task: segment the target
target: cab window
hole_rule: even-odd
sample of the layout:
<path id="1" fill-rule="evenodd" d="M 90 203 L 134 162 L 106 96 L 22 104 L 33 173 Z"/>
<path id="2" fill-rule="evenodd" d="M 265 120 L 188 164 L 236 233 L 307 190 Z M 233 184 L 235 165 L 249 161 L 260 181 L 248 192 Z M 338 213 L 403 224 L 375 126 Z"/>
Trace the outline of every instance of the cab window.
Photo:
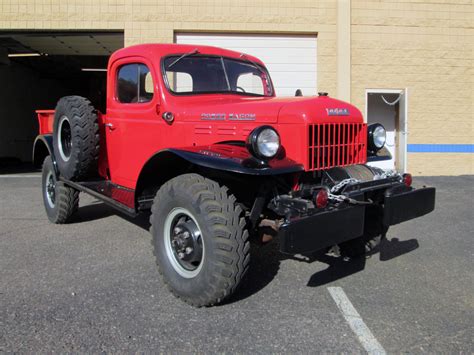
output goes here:
<path id="1" fill-rule="evenodd" d="M 174 56 L 166 57 L 163 61 L 165 82 L 169 90 L 174 94 L 191 95 L 209 93 L 227 93 L 252 96 L 273 96 L 273 90 L 267 70 L 262 66 L 249 60 L 242 60 L 230 58 L 213 56 L 195 55 L 191 55 L 185 56 Z"/>
<path id="2" fill-rule="evenodd" d="M 116 89 L 118 101 L 122 103 L 145 103 L 151 101 L 153 97 L 153 82 L 150 70 L 146 65 L 139 63 L 134 63 L 132 64 L 127 64 L 119 67 L 117 75 L 117 87 Z"/>

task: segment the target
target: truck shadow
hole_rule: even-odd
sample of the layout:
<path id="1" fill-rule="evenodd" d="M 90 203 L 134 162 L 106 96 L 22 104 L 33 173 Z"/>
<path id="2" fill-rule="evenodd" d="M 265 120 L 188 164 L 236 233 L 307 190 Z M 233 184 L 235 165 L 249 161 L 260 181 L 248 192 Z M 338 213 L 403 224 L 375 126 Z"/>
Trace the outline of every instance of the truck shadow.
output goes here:
<path id="1" fill-rule="evenodd" d="M 230 304 L 247 298 L 257 293 L 273 281 L 279 271 L 281 262 L 288 259 L 310 264 L 318 262 L 328 265 L 325 269 L 317 272 L 311 276 L 307 283 L 307 287 L 320 287 L 364 270 L 367 259 L 379 254 L 379 261 L 387 261 L 416 250 L 420 246 L 416 238 L 402 241 L 395 237 L 390 239 L 383 238 L 379 246 L 367 256 L 350 259 L 322 252 L 299 256 L 289 256 L 280 253 L 278 239 L 262 247 L 258 242 L 252 241 L 250 265 L 248 272 L 236 294 L 220 305 Z M 81 206 L 72 223 L 80 223 L 108 217 L 112 215 L 116 215 L 147 231 L 150 227 L 149 219 L 150 213 L 144 213 L 135 218 L 129 217 L 114 210 L 101 202 Z"/>
<path id="2" fill-rule="evenodd" d="M 84 206 L 80 206 L 79 210 L 72 216 L 71 223 L 75 224 L 80 223 L 88 222 L 101 219 L 106 218 L 113 215 L 119 215 L 114 209 L 99 201 L 95 201 L 91 203 Z"/>
<path id="3" fill-rule="evenodd" d="M 327 268 L 312 275 L 307 283 L 307 287 L 319 287 L 354 274 L 364 270 L 368 258 L 378 254 L 380 261 L 387 261 L 408 253 L 418 248 L 419 244 L 417 240 L 413 239 L 402 241 L 395 237 L 390 239 L 384 238 L 379 246 L 368 255 L 361 257 L 350 259 L 328 254 L 324 252 L 317 252 L 309 255 L 297 256 L 289 256 L 280 254 L 278 241 L 276 241 L 262 247 L 254 246 L 251 250 L 251 264 L 246 278 L 244 279 L 238 292 L 221 305 L 230 304 L 245 299 L 257 293 L 273 281 L 279 270 L 281 261 L 289 259 L 310 264 L 316 262 L 320 262 L 326 264 Z"/>
<path id="4" fill-rule="evenodd" d="M 134 218 L 130 217 L 125 214 L 118 211 L 104 203 L 96 199 L 95 201 L 86 205 L 80 207 L 78 211 L 73 215 L 71 222 L 72 224 L 79 223 L 90 222 L 96 220 L 103 219 L 112 216 L 116 215 L 133 224 L 143 229 L 148 231 L 150 227 L 149 218 L 151 213 L 142 213 Z"/>
<path id="5" fill-rule="evenodd" d="M 251 255 L 249 269 L 237 292 L 221 304 L 222 306 L 240 301 L 249 297 L 257 293 L 273 281 L 279 270 L 281 261 L 287 259 L 286 257 L 279 252 L 279 247 L 278 242 L 272 242 L 264 246 L 256 245 L 257 241 L 251 245 L 250 251 Z"/>
<path id="6" fill-rule="evenodd" d="M 307 284 L 308 287 L 315 287 L 322 286 L 364 270 L 367 259 L 379 253 L 379 261 L 388 261 L 392 259 L 408 253 L 418 248 L 420 243 L 415 239 L 401 241 L 397 238 L 387 239 L 388 238 L 383 238 L 379 246 L 376 248 L 369 254 L 360 257 L 349 259 L 338 256 L 334 256 L 325 254 L 315 254 L 312 261 L 318 261 L 328 264 L 327 268 L 312 275 Z"/>

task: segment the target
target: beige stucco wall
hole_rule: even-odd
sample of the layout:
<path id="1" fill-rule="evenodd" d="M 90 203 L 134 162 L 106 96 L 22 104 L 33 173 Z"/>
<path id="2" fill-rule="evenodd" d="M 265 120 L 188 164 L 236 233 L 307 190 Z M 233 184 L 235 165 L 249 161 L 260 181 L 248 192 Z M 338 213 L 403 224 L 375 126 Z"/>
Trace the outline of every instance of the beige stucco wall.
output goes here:
<path id="1" fill-rule="evenodd" d="M 350 5 L 350 84 L 351 101 L 365 112 L 365 88 L 409 88 L 409 143 L 474 143 L 473 26 L 474 8 L 472 0 L 416 0 L 408 1 L 386 0 L 351 0 Z M 318 33 L 318 90 L 337 96 L 337 53 L 347 53 L 337 45 L 337 1 L 299 0 L 177 0 L 169 1 L 147 0 L 0 0 L 0 30 L 124 30 L 126 45 L 148 42 L 172 43 L 175 32 L 184 31 L 311 33 Z M 441 154 L 423 153 L 408 155 L 408 169 L 417 174 L 437 175 L 474 173 L 474 154 Z M 340 62 L 340 68 L 347 68 L 347 62 Z"/>
<path id="2" fill-rule="evenodd" d="M 351 61 L 352 101 L 365 112 L 365 89 L 370 88 L 408 88 L 408 143 L 441 144 L 474 144 L 474 73 L 473 69 L 474 33 L 473 25 L 474 17 L 473 0 L 447 0 L 379 1 L 353 0 L 351 10 Z M 418 174 L 430 175 L 473 174 L 474 155 L 464 153 L 460 154 L 408 153 L 408 170 Z"/>
<path id="3" fill-rule="evenodd" d="M 59 30 L 95 30 L 112 29 L 125 31 L 125 45 L 150 42 L 173 43 L 175 32 L 184 31 L 248 32 L 283 33 L 318 33 L 318 90 L 336 93 L 336 1 L 296 0 L 181 0 L 166 1 L 154 0 L 114 0 L 0 0 L 0 29 Z"/>

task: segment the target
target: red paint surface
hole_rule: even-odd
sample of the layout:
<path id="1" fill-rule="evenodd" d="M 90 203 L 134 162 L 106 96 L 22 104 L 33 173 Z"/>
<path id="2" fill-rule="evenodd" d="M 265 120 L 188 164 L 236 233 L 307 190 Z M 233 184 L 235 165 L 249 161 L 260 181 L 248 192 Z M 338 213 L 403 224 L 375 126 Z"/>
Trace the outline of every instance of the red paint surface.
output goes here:
<path id="1" fill-rule="evenodd" d="M 108 68 L 107 99 L 107 113 L 100 116 L 101 141 L 100 172 L 102 176 L 108 176 L 114 183 L 134 189 L 142 168 L 151 156 L 162 149 L 204 146 L 225 141 L 245 140 L 253 129 L 264 124 L 273 126 L 278 131 L 287 157 L 303 165 L 307 171 L 323 169 L 338 165 L 346 165 L 366 162 L 366 128 L 360 111 L 350 104 L 327 97 L 291 97 L 287 98 L 267 97 L 253 97 L 234 94 L 203 94 L 190 96 L 174 95 L 167 91 L 161 71 L 161 60 L 164 56 L 188 53 L 197 48 L 200 54 L 218 55 L 239 59 L 240 53 L 213 47 L 190 45 L 159 45 L 152 44 L 127 47 L 116 52 L 110 58 Z M 125 104 L 118 101 L 115 93 L 117 69 L 125 63 L 145 63 L 152 73 L 154 88 L 154 96 L 150 102 Z M 236 114 L 256 114 L 255 121 L 206 121 L 201 119 L 201 113 Z M 328 116 L 326 108 L 348 109 L 350 114 L 346 116 Z M 164 112 L 172 112 L 175 118 L 172 124 L 165 122 L 160 115 Z M 253 61 L 263 65 L 256 57 L 246 56 Z M 104 126 L 105 123 L 114 125 L 110 128 Z M 329 133 L 330 137 L 321 137 Z"/>
<path id="2" fill-rule="evenodd" d="M 53 132 L 53 128 L 54 116 L 55 111 L 53 110 L 36 110 L 39 126 L 39 133 L 40 135 L 49 134 Z"/>

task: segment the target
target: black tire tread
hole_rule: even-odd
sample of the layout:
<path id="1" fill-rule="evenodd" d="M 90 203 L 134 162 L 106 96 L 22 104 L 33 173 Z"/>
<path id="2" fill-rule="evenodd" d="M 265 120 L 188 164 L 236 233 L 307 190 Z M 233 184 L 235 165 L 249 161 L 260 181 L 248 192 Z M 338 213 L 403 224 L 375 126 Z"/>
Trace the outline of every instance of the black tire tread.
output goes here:
<path id="1" fill-rule="evenodd" d="M 382 222 L 383 211 L 380 206 L 373 206 L 366 209 L 366 219 L 364 223 L 364 231 L 363 235 L 359 237 L 340 244 L 339 246 L 340 256 L 351 258 L 356 258 L 371 255 L 379 246 L 382 240 L 385 236 L 388 230 L 388 227 L 384 226 Z"/>
<path id="2" fill-rule="evenodd" d="M 152 236 L 154 235 L 153 216 L 162 196 L 168 196 L 173 193 L 173 189 L 183 189 L 190 192 L 190 199 L 200 206 L 211 222 L 212 237 L 216 239 L 218 260 L 215 260 L 212 274 L 213 280 L 207 291 L 194 297 L 184 297 L 176 293 L 164 276 L 158 264 L 159 271 L 168 289 L 178 298 L 193 306 L 210 306 L 220 303 L 235 292 L 248 269 L 250 258 L 250 245 L 242 208 L 236 203 L 236 199 L 225 186 L 221 186 L 216 182 L 196 174 L 185 174 L 171 180 L 164 184 L 158 192 L 154 200 L 150 219 Z M 157 245 L 152 237 L 153 254 L 157 257 Z"/>
<path id="3" fill-rule="evenodd" d="M 58 188 L 57 192 L 56 203 L 58 206 L 57 218 L 55 224 L 63 224 L 68 222 L 73 214 L 78 210 L 79 204 L 79 191 L 75 190 L 75 189 L 68 186 L 61 182 L 58 182 Z"/>
<path id="4" fill-rule="evenodd" d="M 72 216 L 79 208 L 79 191 L 66 185 L 60 181 L 56 181 L 56 189 L 55 208 L 49 207 L 45 201 L 45 206 L 48 217 L 51 222 L 57 224 L 64 224 L 69 222 Z M 47 156 L 44 161 L 43 166 L 43 176 L 47 170 L 53 169 L 53 164 L 50 156 Z M 42 195 L 45 192 L 42 190 Z M 44 186 L 41 186 L 43 190 Z"/>
<path id="5" fill-rule="evenodd" d="M 363 236 L 354 239 L 340 244 L 339 246 L 340 256 L 354 259 L 352 258 L 359 258 L 371 253 L 373 251 L 378 247 L 381 241 L 382 235 L 372 236 L 363 235 Z"/>

